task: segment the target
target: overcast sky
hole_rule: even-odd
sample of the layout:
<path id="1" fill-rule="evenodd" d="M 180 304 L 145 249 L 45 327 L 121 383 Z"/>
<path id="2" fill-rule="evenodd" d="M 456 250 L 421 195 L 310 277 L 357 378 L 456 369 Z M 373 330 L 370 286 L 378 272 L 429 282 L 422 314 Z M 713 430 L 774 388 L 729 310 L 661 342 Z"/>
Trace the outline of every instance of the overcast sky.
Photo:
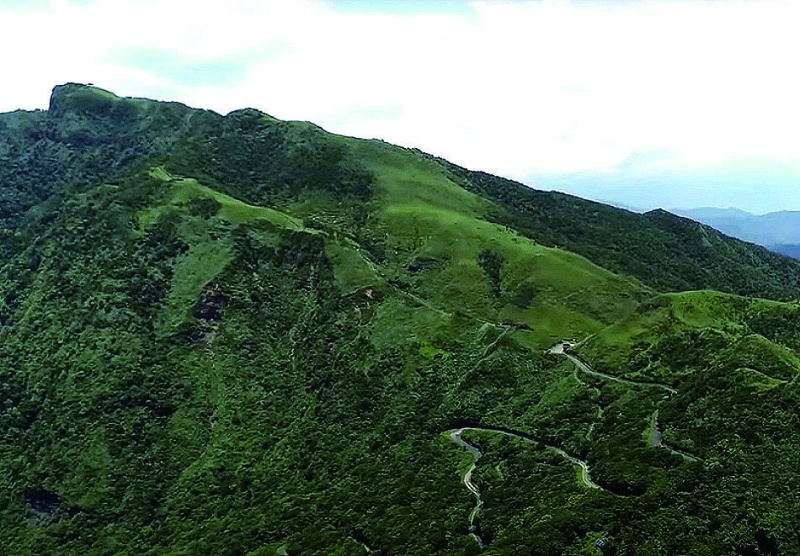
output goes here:
<path id="1" fill-rule="evenodd" d="M 603 1 L 301 0 L 0 0 L 0 110 L 46 108 L 52 86 L 69 81 L 90 82 L 119 94 L 177 101 L 223 112 L 253 106 L 276 117 L 314 121 L 330 131 L 417 147 L 465 166 L 515 178 L 537 188 L 559 190 L 636 207 L 734 206 L 757 212 L 800 208 L 800 73 L 798 69 L 800 2 Z"/>

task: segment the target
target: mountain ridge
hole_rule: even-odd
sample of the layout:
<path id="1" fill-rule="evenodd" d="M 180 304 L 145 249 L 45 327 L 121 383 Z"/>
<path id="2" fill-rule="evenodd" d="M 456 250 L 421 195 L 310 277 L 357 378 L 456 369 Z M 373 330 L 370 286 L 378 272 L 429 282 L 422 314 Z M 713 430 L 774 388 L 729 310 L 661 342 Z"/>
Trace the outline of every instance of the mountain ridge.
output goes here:
<path id="1" fill-rule="evenodd" d="M 715 229 L 675 215 L 663 209 L 657 209 L 640 215 L 562 193 L 536 191 L 513 181 L 480 172 L 473 172 L 451 165 L 456 171 L 477 178 L 467 187 L 500 202 L 510 212 L 498 218 L 505 222 L 516 222 L 532 238 L 550 245 L 558 244 L 583 255 L 614 271 L 635 276 L 653 287 L 671 290 L 711 288 L 741 294 L 757 294 L 787 299 L 795 297 L 794 293 L 764 293 L 772 289 L 759 275 L 757 267 L 762 264 L 770 269 L 767 273 L 788 271 L 787 284 L 797 283 L 796 263 L 765 249 L 739 242 L 731 242 Z M 692 276 L 676 276 L 671 267 L 672 263 L 680 267 L 682 273 Z M 608 239 L 615 247 L 609 250 L 604 244 Z M 535 230 L 529 222 L 537 223 Z"/>
<path id="2" fill-rule="evenodd" d="M 790 553 L 800 542 L 794 522 L 799 507 L 786 483 L 795 470 L 800 442 L 796 419 L 800 308 L 797 299 L 797 263 L 666 213 L 634 215 L 562 194 L 545 193 L 386 143 L 330 135 L 310 123 L 282 122 L 251 109 L 220 115 L 171 103 L 121 98 L 76 83 L 58 90 L 55 112 L 0 114 L 0 439 L 0 543 L 18 554 L 100 555 L 461 554 L 749 554 Z M 583 366 L 549 348 L 568 340 Z M 709 286 L 777 298 L 772 300 L 710 291 Z"/>
<path id="3" fill-rule="evenodd" d="M 778 211 L 757 215 L 736 209 L 700 209 L 672 210 L 676 214 L 681 214 L 694 220 L 708 224 L 733 237 L 761 245 L 773 251 L 790 256 L 797 255 L 797 247 L 800 243 L 800 211 Z"/>

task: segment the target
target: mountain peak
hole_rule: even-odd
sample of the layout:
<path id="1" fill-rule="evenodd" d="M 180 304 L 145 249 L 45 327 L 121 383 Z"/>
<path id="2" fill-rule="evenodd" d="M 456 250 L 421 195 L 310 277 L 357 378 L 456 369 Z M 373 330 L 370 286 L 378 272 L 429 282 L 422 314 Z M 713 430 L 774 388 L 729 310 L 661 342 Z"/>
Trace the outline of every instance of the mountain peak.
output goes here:
<path id="1" fill-rule="evenodd" d="M 800 263 L 721 235 L 695 222 L 658 210 L 643 216 L 561 193 L 545 192 L 386 143 L 336 136 L 307 123 L 273 121 L 254 109 L 219 114 L 168 102 L 119 97 L 90 85 L 70 83 L 55 88 L 50 112 L 0 114 L 0 465 L 3 488 L 0 536 L 8 554 L 54 553 L 69 556 L 97 553 L 97 541 L 147 554 L 479 554 L 637 554 L 659 546 L 662 553 L 775 554 L 795 547 L 796 491 L 785 488 L 800 454 L 800 431 L 792 421 L 799 400 L 800 306 L 708 290 L 800 300 Z"/>
<path id="2" fill-rule="evenodd" d="M 116 104 L 124 100 L 113 93 L 89 84 L 71 83 L 55 86 L 50 97 L 49 110 L 50 116 L 61 117 L 70 112 L 86 115 L 106 116 Z"/>

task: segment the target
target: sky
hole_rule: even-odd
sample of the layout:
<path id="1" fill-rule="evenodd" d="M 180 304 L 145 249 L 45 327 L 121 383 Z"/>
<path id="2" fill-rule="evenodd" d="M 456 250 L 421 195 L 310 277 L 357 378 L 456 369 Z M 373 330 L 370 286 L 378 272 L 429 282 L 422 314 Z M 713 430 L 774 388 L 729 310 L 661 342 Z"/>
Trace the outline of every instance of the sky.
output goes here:
<path id="1" fill-rule="evenodd" d="M 280 118 L 312 121 L 333 132 L 416 147 L 464 166 L 516 179 L 537 189 L 554 189 L 634 208 L 736 207 L 758 213 L 800 209 L 800 83 L 796 57 L 800 49 L 800 1 L 767 1 L 417 0 L 0 0 L 0 111 L 46 108 L 52 86 L 70 81 L 92 83 L 121 95 L 178 101 L 223 113 L 250 106 Z"/>

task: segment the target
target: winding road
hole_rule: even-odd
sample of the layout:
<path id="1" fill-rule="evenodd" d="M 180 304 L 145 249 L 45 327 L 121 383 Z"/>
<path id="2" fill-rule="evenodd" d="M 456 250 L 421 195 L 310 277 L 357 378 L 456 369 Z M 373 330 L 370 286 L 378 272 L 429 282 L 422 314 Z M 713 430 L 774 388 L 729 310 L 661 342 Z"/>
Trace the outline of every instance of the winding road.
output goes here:
<path id="1" fill-rule="evenodd" d="M 462 481 L 466 487 L 476 499 L 476 504 L 469 516 L 469 528 L 470 534 L 481 548 L 485 548 L 485 543 L 480 534 L 478 523 L 478 516 L 483 505 L 483 501 L 479 489 L 471 479 L 478 461 L 483 454 L 477 447 L 463 439 L 461 435 L 466 431 L 475 431 L 500 434 L 519 439 L 534 445 L 554 452 L 580 469 L 580 482 L 587 488 L 608 491 L 599 485 L 592 481 L 588 463 L 568 453 L 559 447 L 553 446 L 524 433 L 501 428 L 496 428 L 488 427 L 463 427 L 445 431 L 452 441 L 470 453 L 473 457 L 473 462 L 462 477 Z"/>
<path id="2" fill-rule="evenodd" d="M 469 531 L 471 535 L 481 549 L 485 547 L 485 542 L 481 536 L 478 523 L 478 517 L 483 504 L 483 500 L 479 489 L 471 479 L 482 453 L 477 447 L 464 440 L 461 435 L 466 431 L 477 431 L 501 434 L 520 439 L 531 444 L 553 451 L 580 469 L 580 481 L 586 488 L 606 490 L 591 480 L 590 472 L 588 463 L 568 453 L 559 447 L 553 446 L 524 433 L 503 428 L 485 427 L 463 427 L 449 430 L 445 432 L 452 441 L 470 453 L 473 457 L 473 462 L 462 477 L 462 481 L 471 494 L 476 498 L 476 504 L 469 516 Z M 566 346 L 572 346 L 567 342 L 562 342 L 550 349 L 549 353 L 567 356 L 577 367 L 586 373 L 621 382 L 631 382 L 624 379 L 618 379 L 593 370 L 588 364 L 571 354 L 567 353 Z M 660 385 L 656 385 L 666 388 L 674 393 L 673 389 Z"/>
<path id="3" fill-rule="evenodd" d="M 668 392 L 673 396 L 679 392 L 675 389 L 662 383 L 637 381 L 622 378 L 600 372 L 594 369 L 585 361 L 570 351 L 572 344 L 568 342 L 560 342 L 548 350 L 548 353 L 565 356 L 579 368 L 583 372 L 590 375 L 599 377 L 610 381 L 627 384 L 634 386 L 659 388 Z"/>
<path id="4" fill-rule="evenodd" d="M 585 487 L 615 494 L 592 481 L 588 463 L 568 453 L 559 447 L 551 445 L 528 434 L 507 428 L 484 426 L 465 426 L 444 431 L 452 441 L 472 455 L 473 461 L 462 477 L 462 482 L 477 501 L 469 516 L 469 532 L 481 549 L 487 545 L 480 534 L 478 517 L 483 504 L 480 490 L 472 479 L 478 461 L 483 454 L 480 449 L 462 438 L 462 434 L 467 431 L 475 431 L 500 434 L 520 439 L 534 445 L 554 452 L 580 469 L 580 482 Z M 661 389 L 672 395 L 678 394 L 677 390 L 667 385 L 654 382 L 642 382 L 613 376 L 595 370 L 585 361 L 571 351 L 573 346 L 572 342 L 560 342 L 548 350 L 548 353 L 566 357 L 583 373 L 611 381 L 638 387 L 647 387 Z M 658 428 L 658 411 L 653 415 L 651 445 L 655 447 L 663 448 L 690 461 L 700 461 L 696 457 L 665 445 L 661 438 L 661 432 Z"/>
<path id="5" fill-rule="evenodd" d="M 466 450 L 470 452 L 473 457 L 473 461 L 471 465 L 465 473 L 462 479 L 463 483 L 476 499 L 476 504 L 469 516 L 469 528 L 470 534 L 474 539 L 480 548 L 484 548 L 485 544 L 479 533 L 476 521 L 478 515 L 483 504 L 480 491 L 472 480 L 472 475 L 476 467 L 477 462 L 482 455 L 481 451 L 475 446 L 467 442 L 461 438 L 461 434 L 466 430 L 472 430 L 466 426 L 465 428 L 453 429 L 446 431 L 452 441 Z"/>

